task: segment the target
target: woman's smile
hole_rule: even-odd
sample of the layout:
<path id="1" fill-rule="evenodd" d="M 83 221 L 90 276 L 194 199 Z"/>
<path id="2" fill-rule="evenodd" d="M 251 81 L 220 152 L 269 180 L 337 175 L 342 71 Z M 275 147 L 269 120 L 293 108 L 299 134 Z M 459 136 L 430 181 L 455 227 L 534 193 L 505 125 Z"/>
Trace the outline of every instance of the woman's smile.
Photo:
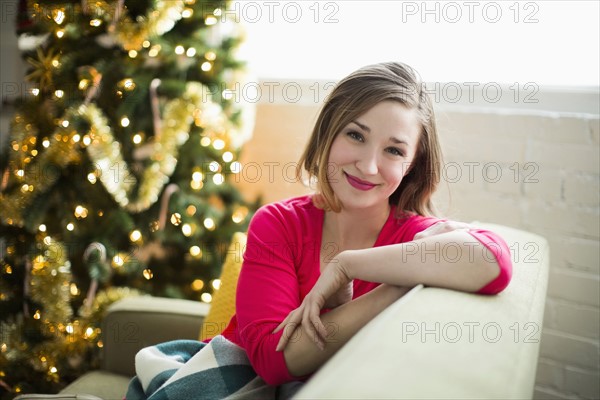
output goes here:
<path id="1" fill-rule="evenodd" d="M 371 183 L 370 182 L 364 181 L 356 177 L 345 172 L 343 172 L 343 173 L 350 185 L 359 190 L 366 191 L 370 190 L 379 185 Z"/>

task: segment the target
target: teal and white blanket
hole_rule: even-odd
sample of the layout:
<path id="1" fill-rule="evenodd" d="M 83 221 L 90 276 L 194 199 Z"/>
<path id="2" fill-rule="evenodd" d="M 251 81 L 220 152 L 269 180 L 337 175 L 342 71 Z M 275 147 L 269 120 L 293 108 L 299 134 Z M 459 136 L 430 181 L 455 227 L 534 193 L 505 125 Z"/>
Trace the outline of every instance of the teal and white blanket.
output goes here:
<path id="1" fill-rule="evenodd" d="M 291 397 L 303 384 L 296 382 L 277 387 L 268 385 L 258 376 L 250 364 L 245 351 L 222 336 L 217 336 L 208 343 L 190 340 L 177 340 L 142 349 L 135 357 L 137 375 L 129 384 L 126 400 L 159 400 L 226 399 L 230 400 L 247 399 L 282 399 Z"/>

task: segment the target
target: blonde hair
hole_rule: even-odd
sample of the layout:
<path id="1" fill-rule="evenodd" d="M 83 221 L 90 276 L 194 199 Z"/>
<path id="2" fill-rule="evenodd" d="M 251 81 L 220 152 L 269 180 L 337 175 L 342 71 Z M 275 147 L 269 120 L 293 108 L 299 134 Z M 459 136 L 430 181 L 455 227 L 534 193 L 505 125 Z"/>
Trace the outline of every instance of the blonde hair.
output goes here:
<path id="1" fill-rule="evenodd" d="M 320 112 L 307 145 L 296 169 L 296 175 L 300 179 L 305 171 L 309 174 L 309 178 L 316 179 L 317 188 L 316 205 L 337 212 L 341 211 L 341 204 L 334 194 L 327 177 L 328 159 L 333 140 L 345 126 L 382 101 L 396 101 L 409 109 L 416 109 L 421 128 L 416 154 L 409 170 L 396 191 L 389 197 L 390 205 L 397 205 L 397 213 L 412 212 L 421 215 L 434 215 L 435 211 L 431 198 L 436 189 L 440 179 L 440 167 L 442 160 L 442 155 L 437 134 L 433 106 L 430 98 L 426 92 L 417 72 L 408 65 L 397 62 L 387 62 L 364 67 L 352 73 L 338 83 L 326 100 Z"/>

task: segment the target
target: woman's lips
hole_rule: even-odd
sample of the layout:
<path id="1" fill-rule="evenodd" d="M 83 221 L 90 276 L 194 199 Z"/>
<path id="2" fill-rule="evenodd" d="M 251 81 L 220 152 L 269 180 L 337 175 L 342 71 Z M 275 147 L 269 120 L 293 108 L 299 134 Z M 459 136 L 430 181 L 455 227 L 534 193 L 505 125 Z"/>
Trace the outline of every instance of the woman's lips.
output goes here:
<path id="1" fill-rule="evenodd" d="M 366 191 L 370 190 L 377 186 L 376 184 L 373 184 L 369 182 L 363 181 L 358 178 L 348 174 L 345 172 L 343 172 L 350 185 L 359 190 Z"/>

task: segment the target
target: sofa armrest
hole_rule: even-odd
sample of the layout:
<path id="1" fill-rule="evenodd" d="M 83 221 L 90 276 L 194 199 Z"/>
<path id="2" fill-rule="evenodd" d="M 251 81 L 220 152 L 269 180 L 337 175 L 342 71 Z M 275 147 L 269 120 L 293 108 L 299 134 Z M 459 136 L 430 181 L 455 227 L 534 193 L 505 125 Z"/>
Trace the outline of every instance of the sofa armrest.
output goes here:
<path id="1" fill-rule="evenodd" d="M 496 225 L 487 224 L 482 226 L 502 235 L 513 252 L 513 278 L 508 287 L 498 295 L 490 296 L 467 293 L 419 285 L 385 310 L 362 329 L 309 380 L 294 398 L 299 399 L 393 398 L 398 399 L 520 399 L 532 397 L 538 358 L 548 274 L 549 252 L 547 241 L 541 237 L 530 233 Z"/>
<path id="2" fill-rule="evenodd" d="M 209 309 L 209 305 L 201 302 L 186 300 L 143 296 L 126 298 L 116 302 L 110 306 L 101 326 L 103 343 L 102 368 L 107 371 L 131 377 L 135 375 L 135 354 L 142 348 L 162 342 L 178 339 L 198 339 L 201 325 Z"/>

